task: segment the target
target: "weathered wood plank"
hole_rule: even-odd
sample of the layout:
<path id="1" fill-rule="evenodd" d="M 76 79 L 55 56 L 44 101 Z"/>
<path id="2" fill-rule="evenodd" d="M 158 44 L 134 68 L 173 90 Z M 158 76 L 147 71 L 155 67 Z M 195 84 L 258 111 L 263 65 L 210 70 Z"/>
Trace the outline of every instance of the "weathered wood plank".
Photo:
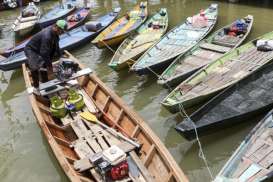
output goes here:
<path id="1" fill-rule="evenodd" d="M 272 146 L 265 144 L 249 157 L 249 159 L 258 163 L 259 162 L 266 156 L 271 152 L 273 151 L 273 146 Z"/>
<path id="2" fill-rule="evenodd" d="M 154 179 L 148 171 L 146 167 L 144 166 L 142 162 L 134 151 L 130 152 L 129 154 L 134 162 L 135 162 L 140 171 L 147 182 L 153 182 L 154 180 Z"/>
<path id="3" fill-rule="evenodd" d="M 138 134 L 140 132 L 140 128 L 139 125 L 137 125 L 131 135 L 132 138 L 135 138 Z"/>
<path id="4" fill-rule="evenodd" d="M 56 136 L 53 136 L 54 138 L 57 142 L 58 143 L 62 145 L 64 145 L 68 147 L 72 146 L 71 145 L 71 142 L 68 141 L 60 138 Z"/>
<path id="5" fill-rule="evenodd" d="M 144 166 L 148 166 L 148 165 L 150 162 L 153 156 L 155 151 L 157 150 L 155 150 L 155 146 L 156 145 L 152 144 L 144 160 Z"/>
<path id="6" fill-rule="evenodd" d="M 79 157 L 80 158 L 82 159 L 85 158 L 85 157 L 90 155 L 94 153 L 93 152 L 89 146 L 87 145 L 86 141 L 82 140 L 79 140 L 75 142 L 74 141 L 73 146 L 74 150 Z"/>
<path id="7" fill-rule="evenodd" d="M 225 53 L 229 51 L 230 50 L 232 49 L 229 47 L 227 47 L 219 45 L 207 43 L 204 43 L 200 44 L 200 46 L 201 48 L 209 50 L 218 52 L 223 53 Z"/>
<path id="8" fill-rule="evenodd" d="M 101 146 L 97 143 L 96 138 L 92 133 L 88 135 L 85 136 L 87 137 L 85 137 L 89 145 L 95 153 L 101 152 L 102 150 Z"/>
<path id="9" fill-rule="evenodd" d="M 75 120 L 72 122 L 70 124 L 75 133 L 78 137 L 79 139 L 84 138 L 85 138 L 85 137 L 89 132 L 83 123 L 82 120 L 78 119 L 76 120 Z"/>
<path id="10" fill-rule="evenodd" d="M 239 164 L 241 165 L 237 168 L 237 172 L 236 170 L 233 176 L 236 178 L 240 178 L 239 177 L 253 162 L 252 161 L 248 159 L 243 157 L 243 161 Z"/>
<path id="11" fill-rule="evenodd" d="M 103 129 L 98 125 L 92 125 L 90 128 L 90 129 L 93 133 L 93 134 L 96 138 L 97 139 L 99 144 L 102 148 L 104 150 L 109 148 L 108 144 L 106 143 L 103 137 L 102 131 Z"/>

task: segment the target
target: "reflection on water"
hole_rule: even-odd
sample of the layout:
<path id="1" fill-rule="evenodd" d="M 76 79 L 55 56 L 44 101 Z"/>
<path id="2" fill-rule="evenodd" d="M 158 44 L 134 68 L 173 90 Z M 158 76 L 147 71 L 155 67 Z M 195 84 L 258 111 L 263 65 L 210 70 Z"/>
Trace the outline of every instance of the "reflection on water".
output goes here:
<path id="1" fill-rule="evenodd" d="M 18 181 L 41 181 L 45 182 L 60 181 L 68 181 L 55 159 L 34 118 L 29 104 L 21 71 L 17 71 L 0 73 L 0 139 L 0 177 L 1 181 L 8 182 L 14 181 L 15 176 Z M 210 180 L 209 176 L 203 162 L 198 156 L 199 149 L 196 141 L 187 141 L 175 131 L 174 126 L 183 119 L 181 116 L 171 114 L 159 104 L 169 91 L 156 84 L 156 77 L 152 75 L 141 77 L 125 70 L 118 73 L 111 70 L 107 65 L 111 59 L 112 52 L 108 50 L 99 50 L 90 44 L 88 44 L 72 52 L 77 57 L 86 65 L 92 68 L 103 81 L 119 95 L 123 98 L 126 103 L 140 114 L 165 144 L 181 167 L 189 177 L 191 181 L 202 182 Z M 272 2 L 267 1 L 263 4 L 260 3 L 264 1 L 245 1 L 241 4 L 229 4 L 223 1 L 199 0 L 149 0 L 149 12 L 154 12 L 162 7 L 168 8 L 170 28 L 171 28 L 197 12 L 202 8 L 206 8 L 209 4 L 215 2 L 219 3 L 219 17 L 216 29 L 228 24 L 238 18 L 250 14 L 254 15 L 254 28 L 248 40 L 254 39 L 257 36 L 273 30 L 272 14 L 272 10 L 266 7 L 272 8 Z M 228 128 L 224 130 L 216 131 L 212 134 L 201 138 L 202 145 L 210 167 L 215 176 L 247 133 L 255 125 L 256 119 L 255 122 L 249 122 L 236 127 Z M 135 5 L 139 1 L 129 0 L 90 0 L 92 5 L 91 18 L 93 20 L 112 9 L 112 7 L 122 7 L 122 14 Z M 15 10 L 0 12 L 0 21 L 7 24 L 1 35 L 0 46 L 0 50 L 14 45 L 14 35 L 10 30 L 10 26 L 18 14 L 20 9 Z M 50 1 L 41 4 L 44 11 L 58 3 Z"/>

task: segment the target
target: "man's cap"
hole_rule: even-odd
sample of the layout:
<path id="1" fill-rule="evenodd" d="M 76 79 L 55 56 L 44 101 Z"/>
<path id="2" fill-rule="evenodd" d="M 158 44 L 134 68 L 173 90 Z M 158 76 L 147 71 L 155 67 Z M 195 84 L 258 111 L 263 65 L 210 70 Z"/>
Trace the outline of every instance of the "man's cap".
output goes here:
<path id="1" fill-rule="evenodd" d="M 65 31 L 67 28 L 67 22 L 64 20 L 58 20 L 56 23 L 57 27 Z"/>

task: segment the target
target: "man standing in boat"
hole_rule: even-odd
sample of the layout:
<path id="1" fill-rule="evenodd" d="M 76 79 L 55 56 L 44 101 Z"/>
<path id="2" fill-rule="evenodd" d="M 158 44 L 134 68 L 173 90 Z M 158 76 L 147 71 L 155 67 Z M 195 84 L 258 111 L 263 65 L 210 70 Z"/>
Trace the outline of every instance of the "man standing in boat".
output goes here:
<path id="1" fill-rule="evenodd" d="M 58 20 L 54 25 L 47 28 L 34 35 L 25 47 L 24 51 L 27 58 L 26 65 L 30 70 L 33 81 L 34 93 L 39 94 L 39 82 L 41 76 L 41 82 L 45 82 L 48 81 L 48 76 L 51 76 L 53 73 L 52 60 L 54 57 L 58 58 L 62 56 L 59 46 L 59 37 L 67 28 L 67 22 L 64 20 Z"/>

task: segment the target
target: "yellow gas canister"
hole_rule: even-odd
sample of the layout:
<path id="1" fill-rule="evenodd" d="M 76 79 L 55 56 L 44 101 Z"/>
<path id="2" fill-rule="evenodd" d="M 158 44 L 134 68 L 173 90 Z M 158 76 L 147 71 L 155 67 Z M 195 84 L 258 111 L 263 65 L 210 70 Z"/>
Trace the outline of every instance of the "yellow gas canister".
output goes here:
<path id="1" fill-rule="evenodd" d="M 75 90 L 71 89 L 68 92 L 68 97 L 67 102 L 68 100 L 69 104 L 73 104 L 75 108 L 76 111 L 81 110 L 85 105 L 83 98 L 84 97 Z"/>
<path id="2" fill-rule="evenodd" d="M 65 104 L 63 100 L 59 97 L 57 96 L 53 96 L 55 97 L 50 98 L 50 110 L 53 116 L 57 118 L 61 118 L 65 117 L 66 113 L 67 113 L 67 109 L 65 108 Z"/>

